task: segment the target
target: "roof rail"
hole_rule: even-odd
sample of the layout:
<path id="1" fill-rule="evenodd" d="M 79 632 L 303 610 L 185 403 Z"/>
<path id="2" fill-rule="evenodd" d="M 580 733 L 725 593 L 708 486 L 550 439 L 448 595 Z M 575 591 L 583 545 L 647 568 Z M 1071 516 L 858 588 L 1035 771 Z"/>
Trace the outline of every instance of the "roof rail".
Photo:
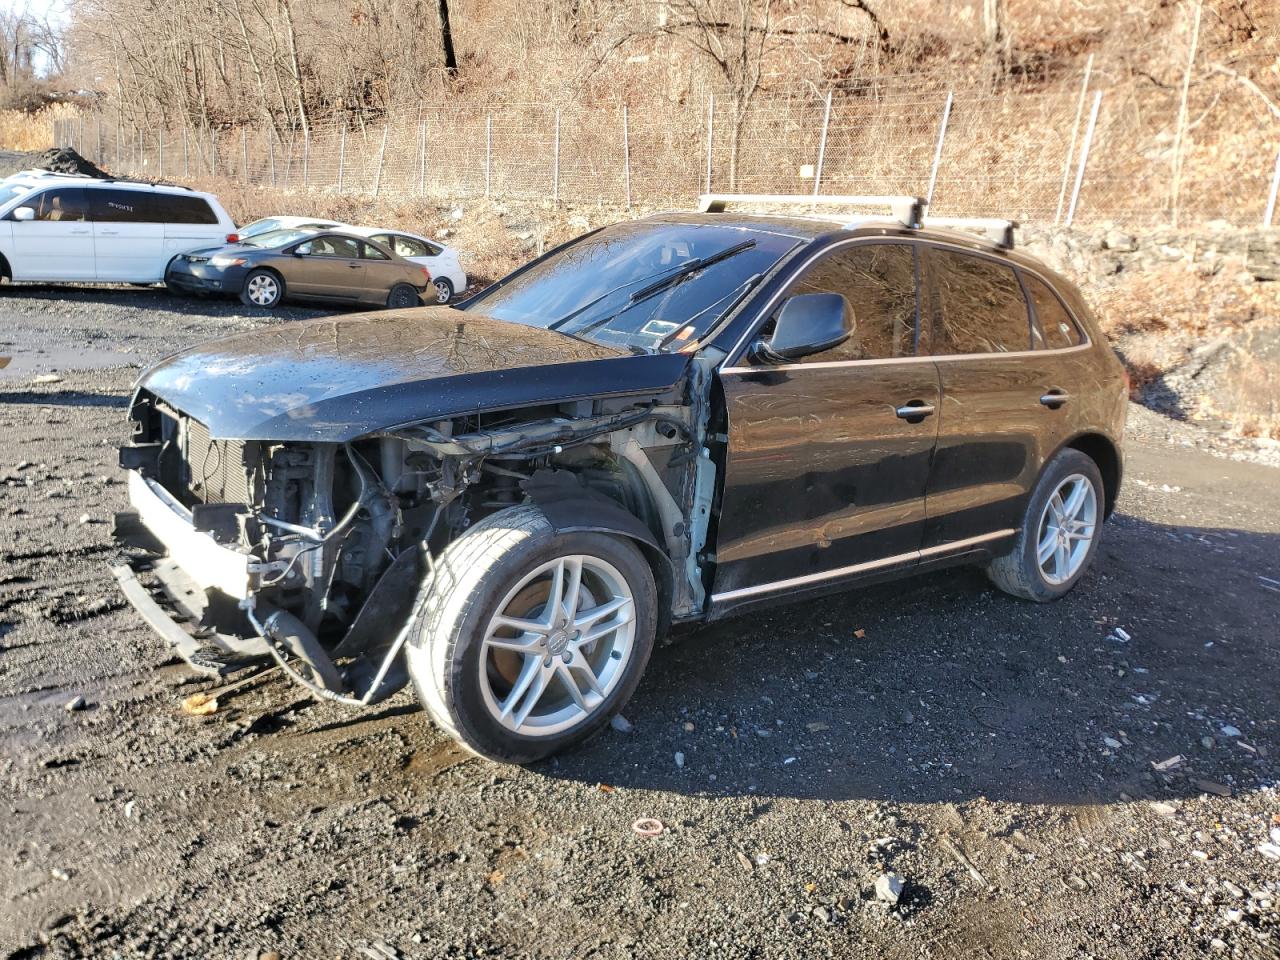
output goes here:
<path id="1" fill-rule="evenodd" d="M 1012 249 L 1014 245 L 1014 229 L 1018 226 L 1017 222 L 1004 219 L 987 218 L 937 217 L 925 217 L 923 224 L 924 229 L 936 227 L 979 232 L 995 245 L 1005 249 Z"/>
<path id="2" fill-rule="evenodd" d="M 863 196 L 845 195 L 788 195 L 766 194 L 704 194 L 699 197 L 697 212 L 708 213 L 722 213 L 729 204 L 794 206 L 888 207 L 897 221 L 907 227 L 916 228 L 921 225 L 927 201 L 922 198 L 905 195 Z"/>

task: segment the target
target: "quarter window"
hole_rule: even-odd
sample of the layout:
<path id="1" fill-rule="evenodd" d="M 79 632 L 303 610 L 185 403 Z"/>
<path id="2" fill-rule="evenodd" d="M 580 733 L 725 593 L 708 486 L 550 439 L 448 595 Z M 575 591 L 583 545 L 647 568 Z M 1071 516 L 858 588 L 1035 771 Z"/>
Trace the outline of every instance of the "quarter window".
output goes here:
<path id="1" fill-rule="evenodd" d="M 1036 345 L 1044 349 L 1060 349 L 1079 345 L 1082 341 L 1079 330 L 1055 293 L 1041 280 L 1024 272 L 1023 277 L 1031 296 L 1042 341 Z"/>
<path id="2" fill-rule="evenodd" d="M 398 235 L 382 235 L 375 238 L 391 248 L 398 256 L 406 258 L 419 257 L 427 257 L 432 255 L 425 243 L 414 238 Z"/>
<path id="3" fill-rule="evenodd" d="M 390 259 L 384 252 L 372 244 L 366 243 L 360 243 L 360 249 L 362 258 L 370 260 L 376 260 L 385 261 Z"/>
<path id="4" fill-rule="evenodd" d="M 35 208 L 35 220 L 49 222 L 82 222 L 88 219 L 88 207 L 83 189 L 75 188 L 65 188 L 44 191 L 30 205 Z"/>
<path id="5" fill-rule="evenodd" d="M 219 222 L 205 199 L 194 196 L 157 193 L 152 195 L 152 212 L 154 219 L 166 223 L 190 225 L 211 225 Z"/>
<path id="6" fill-rule="evenodd" d="M 914 254 L 910 244 L 857 244 L 824 256 L 806 271 L 788 293 L 792 295 L 825 292 L 842 293 L 853 307 L 854 331 L 848 340 L 833 349 L 801 359 L 799 363 L 882 359 L 914 355 L 917 306 Z"/>
<path id="7" fill-rule="evenodd" d="M 1030 350 L 1030 325 L 1027 304 L 1017 277 L 1011 267 L 984 257 L 928 247 L 926 260 L 931 294 L 925 348 L 932 355 L 983 354 Z"/>

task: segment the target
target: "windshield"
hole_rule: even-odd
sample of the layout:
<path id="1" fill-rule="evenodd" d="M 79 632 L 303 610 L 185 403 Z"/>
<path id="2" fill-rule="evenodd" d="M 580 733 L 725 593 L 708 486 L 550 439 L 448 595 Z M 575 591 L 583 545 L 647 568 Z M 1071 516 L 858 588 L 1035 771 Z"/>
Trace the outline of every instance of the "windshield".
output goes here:
<path id="1" fill-rule="evenodd" d="M 477 299 L 473 308 L 499 319 L 552 329 L 601 343 L 655 351 L 674 351 L 700 338 L 752 288 L 753 284 L 799 242 L 795 238 L 722 226 L 641 221 L 614 225 L 590 235 L 538 263 Z"/>
<path id="2" fill-rule="evenodd" d="M 280 224 L 279 220 L 275 218 L 263 218 L 255 221 L 240 229 L 239 234 L 242 238 L 256 236 L 277 230 Z"/>
<path id="3" fill-rule="evenodd" d="M 2 207 L 18 197 L 29 192 L 32 188 L 29 184 L 0 184 L 0 207 Z"/>
<path id="4" fill-rule="evenodd" d="M 250 240 L 245 240 L 242 235 L 240 243 L 245 246 L 265 248 L 279 248 L 312 236 L 314 232 L 303 230 L 279 229 L 257 234 Z"/>

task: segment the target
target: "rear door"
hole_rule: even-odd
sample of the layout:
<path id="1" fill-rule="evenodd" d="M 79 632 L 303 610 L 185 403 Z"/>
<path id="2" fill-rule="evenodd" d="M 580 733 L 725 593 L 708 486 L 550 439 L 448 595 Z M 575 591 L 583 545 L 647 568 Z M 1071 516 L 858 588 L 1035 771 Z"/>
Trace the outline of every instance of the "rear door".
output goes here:
<path id="1" fill-rule="evenodd" d="M 93 229 L 89 216 L 89 207 L 86 190 L 76 187 L 55 187 L 29 196 L 21 206 L 33 208 L 35 219 L 28 221 L 17 220 L 10 214 L 13 241 L 11 263 L 15 280 L 32 280 L 93 281 L 96 276 Z"/>
<path id="2" fill-rule="evenodd" d="M 361 241 L 359 245 L 361 257 L 364 263 L 364 282 L 366 298 L 372 302 L 385 303 L 392 287 L 400 283 L 406 282 L 406 266 L 405 261 L 394 259 L 375 244 Z"/>
<path id="3" fill-rule="evenodd" d="M 1043 345 L 1019 271 L 1003 258 L 936 244 L 922 245 L 926 291 L 922 348 L 934 356 L 940 374 L 942 399 L 937 421 L 938 441 L 929 478 L 924 552 L 946 553 L 1000 539 L 1019 527 L 1026 500 L 1046 459 L 1070 436 L 1071 396 L 1086 389 L 1084 351 L 1062 330 L 1055 331 L 1055 350 L 1035 349 Z"/>
<path id="4" fill-rule="evenodd" d="M 918 304 L 914 248 L 911 243 L 857 242 L 840 245 L 808 264 L 769 313 L 772 318 L 789 295 L 817 292 L 843 293 L 853 308 L 856 332 L 840 347 L 790 363 L 763 366 L 744 359 L 720 372 L 728 423 L 725 481 L 717 538 L 713 603 L 718 611 L 814 585 L 916 564 L 924 528 L 926 483 L 937 430 L 938 374 L 931 360 L 915 356 Z"/>
<path id="5" fill-rule="evenodd" d="M 94 245 L 98 279 L 107 281 L 145 283 L 161 281 L 166 264 L 164 223 L 154 203 L 154 192 L 112 187 L 100 187 L 89 190 L 92 218 L 94 222 Z"/>

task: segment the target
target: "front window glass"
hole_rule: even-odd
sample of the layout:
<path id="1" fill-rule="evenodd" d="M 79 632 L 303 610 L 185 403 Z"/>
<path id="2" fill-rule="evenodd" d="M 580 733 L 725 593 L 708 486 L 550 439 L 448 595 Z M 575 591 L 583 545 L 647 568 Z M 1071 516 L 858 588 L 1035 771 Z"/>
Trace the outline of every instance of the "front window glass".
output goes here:
<path id="1" fill-rule="evenodd" d="M 702 337 L 751 290 L 756 281 L 799 243 L 795 238 L 716 225 L 682 224 L 642 221 L 615 225 L 587 236 L 490 289 L 469 307 L 503 320 L 557 330 L 584 339 L 646 351 L 677 350 Z"/>
<path id="2" fill-rule="evenodd" d="M 315 238 L 311 246 L 311 256 L 353 259 L 358 259 L 360 255 L 358 242 L 352 238 L 335 236 L 323 236 Z"/>
<path id="3" fill-rule="evenodd" d="M 50 222 L 82 222 L 88 219 L 87 202 L 84 189 L 74 188 L 62 188 L 51 190 L 47 190 L 32 199 L 31 204 L 35 209 L 35 220 Z"/>
<path id="4" fill-rule="evenodd" d="M 807 270 L 789 291 L 789 295 L 812 293 L 840 293 L 850 302 L 854 316 L 854 332 L 844 343 L 832 349 L 803 358 L 800 363 L 896 358 L 914 355 L 915 350 L 916 290 L 914 257 L 911 245 L 900 244 L 859 244 L 823 257 Z"/>

